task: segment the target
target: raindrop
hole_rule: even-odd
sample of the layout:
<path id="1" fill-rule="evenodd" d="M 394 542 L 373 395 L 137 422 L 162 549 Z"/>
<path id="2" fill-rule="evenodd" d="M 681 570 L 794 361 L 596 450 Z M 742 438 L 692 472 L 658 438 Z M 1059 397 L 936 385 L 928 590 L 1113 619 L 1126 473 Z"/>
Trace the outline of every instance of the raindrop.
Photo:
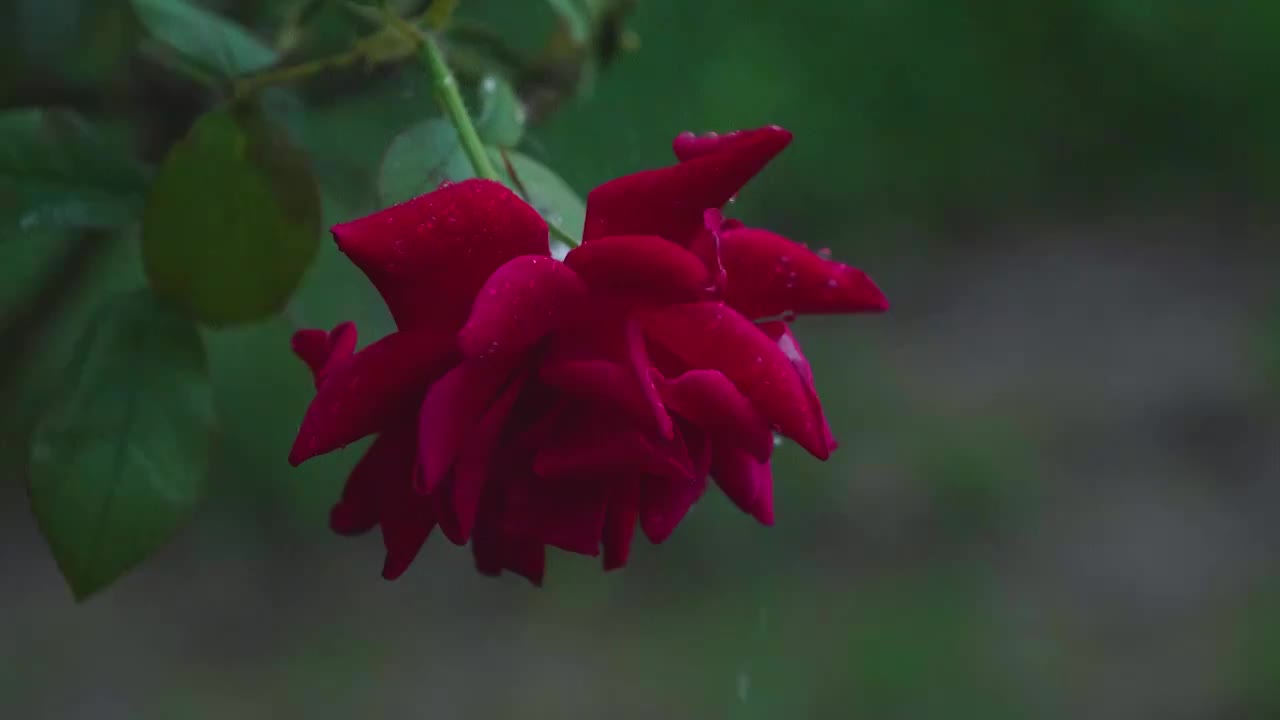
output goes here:
<path id="1" fill-rule="evenodd" d="M 817 250 L 816 254 L 821 258 L 825 260 L 830 260 L 832 257 L 832 252 L 830 248 L 824 247 Z"/>
<path id="2" fill-rule="evenodd" d="M 826 281 L 826 286 L 830 289 L 834 289 L 839 287 L 839 283 L 836 279 L 832 278 Z"/>
<path id="3" fill-rule="evenodd" d="M 737 673 L 736 689 L 738 699 L 742 702 L 746 702 L 750 688 L 751 678 L 749 673 L 746 669 L 742 669 Z"/>

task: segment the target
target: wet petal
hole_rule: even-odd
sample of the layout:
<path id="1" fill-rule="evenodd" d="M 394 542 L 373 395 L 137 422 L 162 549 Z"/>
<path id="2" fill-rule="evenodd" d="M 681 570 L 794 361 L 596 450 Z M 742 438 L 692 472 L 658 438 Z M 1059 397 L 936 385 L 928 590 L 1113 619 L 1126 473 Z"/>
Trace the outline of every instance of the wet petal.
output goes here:
<path id="1" fill-rule="evenodd" d="M 695 468 L 686 448 L 680 443 L 667 443 L 659 445 L 634 428 L 616 427 L 604 429 L 581 429 L 565 428 L 555 443 L 538 450 L 534 458 L 534 472 L 542 478 L 555 478 L 593 476 L 607 476 L 611 474 L 642 473 L 665 477 L 689 478 L 694 474 Z"/>
<path id="2" fill-rule="evenodd" d="M 671 419 L 663 406 L 652 376 L 650 363 L 642 331 L 635 319 L 605 302 L 605 310 L 590 307 L 587 314 L 594 316 L 558 337 L 552 344 L 542 365 L 542 378 L 549 384 L 588 399 L 595 399 L 624 410 L 644 424 L 645 429 L 666 440 L 672 437 Z M 576 371 L 582 371 L 581 375 L 571 375 Z"/>
<path id="3" fill-rule="evenodd" d="M 572 250 L 565 259 L 565 263 L 576 271 L 592 289 L 638 300 L 658 303 L 695 301 L 706 294 L 708 275 L 706 267 L 697 256 L 685 249 L 660 237 L 635 235 L 602 238 Z"/>
<path id="4" fill-rule="evenodd" d="M 718 446 L 714 451 L 711 472 L 718 486 L 742 511 L 751 515 L 766 526 L 772 526 L 774 521 L 771 466 L 769 462 L 758 461 L 739 448 Z"/>
<path id="5" fill-rule="evenodd" d="M 627 563 L 639 513 L 637 478 L 625 477 L 617 480 L 612 490 L 607 509 L 602 540 L 603 548 L 603 567 L 607 571 L 624 567 Z"/>
<path id="6" fill-rule="evenodd" d="M 654 413 L 650 403 L 629 369 L 621 364 L 604 360 L 564 360 L 542 364 L 539 372 L 540 379 L 551 387 L 592 400 L 609 403 L 634 419 L 651 425 Z"/>
<path id="7" fill-rule="evenodd" d="M 820 425 L 812 414 L 809 392 L 787 357 L 775 342 L 758 327 L 724 304 L 708 302 L 643 309 L 642 316 L 645 332 L 652 341 L 677 356 L 693 369 L 719 370 L 749 399 L 765 419 L 816 457 L 826 460 L 830 451 Z"/>
<path id="8" fill-rule="evenodd" d="M 827 446 L 831 450 L 835 450 L 838 444 L 826 419 L 816 388 L 814 375 L 812 369 L 797 340 L 786 323 L 775 320 L 776 322 L 760 323 L 759 326 L 770 338 L 774 340 L 795 369 L 805 388 L 811 415 L 814 417 L 814 422 L 821 427 Z"/>
<path id="9" fill-rule="evenodd" d="M 504 518 L 504 533 L 511 538 L 527 538 L 571 552 L 593 556 L 598 555 L 604 530 L 606 509 L 606 487 L 596 478 L 578 478 L 570 480 L 550 480 L 538 477 L 527 477 L 508 485 Z"/>
<path id="10" fill-rule="evenodd" d="M 307 410 L 288 460 L 294 466 L 312 457 L 329 452 L 382 429 L 389 418 L 400 415 L 406 406 L 418 402 L 428 385 L 445 370 L 454 358 L 453 340 L 449 336 L 429 331 L 400 331 L 375 342 L 343 362 L 327 367 L 325 380 Z"/>
<path id="11" fill-rule="evenodd" d="M 416 557 L 435 525 L 435 514 L 429 499 L 414 492 L 412 478 L 416 461 L 416 428 L 410 415 L 386 430 L 376 442 L 384 445 L 378 481 L 378 512 L 386 554 L 382 576 L 391 581 L 402 575 Z"/>
<path id="12" fill-rule="evenodd" d="M 501 547 L 501 556 L 502 568 L 522 576 L 534 585 L 541 588 L 544 578 L 546 561 L 545 547 L 543 543 L 512 539 L 504 542 Z"/>
<path id="13" fill-rule="evenodd" d="M 551 258 L 525 256 L 510 260 L 495 271 L 480 289 L 468 320 L 458 335 L 459 347 L 466 357 L 477 357 L 492 354 L 518 354 L 527 349 L 565 321 L 584 304 L 587 294 L 586 287 L 574 271 L 564 264 Z"/>
<path id="14" fill-rule="evenodd" d="M 722 134 L 714 132 L 710 132 L 700 135 L 687 131 L 679 134 L 673 141 L 672 145 L 674 154 L 683 163 L 702 156 L 717 152 L 732 152 L 737 144 L 749 144 L 757 140 L 756 136 L 761 130 L 739 130 Z M 771 127 L 762 129 L 771 131 Z"/>
<path id="15" fill-rule="evenodd" d="M 419 418 L 419 453 L 422 460 L 422 472 L 419 478 L 419 493 L 428 494 L 433 493 L 453 467 L 463 444 L 467 440 L 512 376 L 514 366 L 507 358 L 485 358 L 465 361 L 448 372 L 430 387 L 423 400 Z"/>
<path id="16" fill-rule="evenodd" d="M 449 494 L 453 515 L 456 519 L 458 534 L 450 539 L 459 544 L 465 543 L 472 533 L 482 495 L 491 465 L 491 461 L 515 404 L 525 384 L 526 375 L 521 374 L 506 387 L 496 401 L 489 408 L 469 436 L 465 438 L 456 463 L 449 489 Z"/>
<path id="17" fill-rule="evenodd" d="M 404 434 L 394 431 L 379 434 L 349 475 L 339 500 L 330 511 L 330 527 L 336 533 L 343 535 L 357 535 L 368 531 L 378 523 L 379 505 L 379 495 L 383 483 L 410 482 L 416 445 L 405 446 L 397 439 Z M 401 472 L 407 466 L 409 471 Z"/>
<path id="18" fill-rule="evenodd" d="M 729 445 L 744 449 L 759 460 L 768 460 L 773 450 L 772 432 L 767 422 L 751 403 L 724 374 L 716 370 L 691 370 L 663 383 L 661 389 L 662 399 L 670 410 L 693 422 L 712 436 L 716 445 Z"/>
<path id="19" fill-rule="evenodd" d="M 781 127 L 771 126 L 738 133 L 731 142 L 722 143 L 673 166 L 640 172 L 615 179 L 597 187 L 588 195 L 584 237 L 586 242 L 617 235 L 656 235 L 686 246 L 703 226 L 703 212 L 709 208 L 720 208 L 790 142 L 792 135 Z"/>
<path id="20" fill-rule="evenodd" d="M 634 376 L 634 382 L 638 384 L 650 407 L 651 415 L 655 420 L 659 437 L 665 440 L 671 440 L 674 434 L 671 419 L 662 403 L 661 398 L 656 386 L 641 324 L 635 317 L 628 319 L 624 329 L 624 336 L 626 355 L 630 369 Z"/>
<path id="21" fill-rule="evenodd" d="M 344 322 L 327 332 L 321 329 L 302 329 L 294 333 L 291 344 L 294 351 L 308 366 L 314 376 L 316 388 L 319 387 L 328 368 L 349 359 L 354 352 L 357 341 L 356 326 L 351 322 Z"/>
<path id="22" fill-rule="evenodd" d="M 639 485 L 639 521 L 647 537 L 655 544 L 660 544 L 668 538 L 693 505 L 705 491 L 707 474 L 711 463 L 711 449 L 705 433 L 682 419 L 678 424 L 676 436 L 677 442 L 683 447 L 693 466 L 693 473 L 685 478 L 651 476 L 641 481 Z"/>
<path id="23" fill-rule="evenodd" d="M 648 539 L 654 544 L 660 544 L 667 540 L 695 502 L 699 499 L 705 490 L 706 478 L 673 480 L 668 478 L 650 477 L 644 479 L 640 485 L 639 521 L 642 529 Z"/>
<path id="24" fill-rule="evenodd" d="M 822 257 L 803 246 L 784 237 L 764 230 L 745 227 L 721 231 L 720 236 L 720 258 L 726 270 L 725 301 L 750 319 L 790 312 L 814 314 L 830 313 L 883 312 L 889 307 L 885 296 L 863 271 Z"/>
<path id="25" fill-rule="evenodd" d="M 540 214 L 504 186 L 491 180 L 474 179 L 442 186 L 438 190 L 359 219 L 334 226 L 332 232 L 340 247 L 377 287 L 401 330 L 429 327 L 451 332 L 457 330 L 467 318 L 473 298 L 488 277 L 507 260 L 524 255 L 550 256 L 547 227 Z"/>
<path id="26" fill-rule="evenodd" d="M 503 515 L 508 479 L 507 475 L 497 475 L 486 485 L 471 544 L 476 568 L 482 574 L 496 576 L 506 569 L 520 574 L 536 586 L 542 585 L 545 568 L 545 550 L 542 543 L 525 538 L 513 538 L 505 534 L 503 527 Z"/>

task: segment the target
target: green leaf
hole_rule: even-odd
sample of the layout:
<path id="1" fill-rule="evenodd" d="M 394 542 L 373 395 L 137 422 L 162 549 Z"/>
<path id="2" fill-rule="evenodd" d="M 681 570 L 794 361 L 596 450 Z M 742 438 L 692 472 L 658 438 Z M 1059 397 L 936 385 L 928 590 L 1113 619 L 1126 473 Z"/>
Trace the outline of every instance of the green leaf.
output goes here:
<path id="1" fill-rule="evenodd" d="M 518 145 L 523 135 L 526 119 L 526 112 L 523 104 L 510 83 L 499 77 L 490 75 L 484 78 L 479 85 L 480 101 L 480 112 L 476 122 L 477 132 L 486 144 L 506 148 L 513 148 Z"/>
<path id="2" fill-rule="evenodd" d="M 41 228 L 114 227 L 132 222 L 141 207 L 148 175 L 125 149 L 111 142 L 105 134 L 69 112 L 40 109 L 22 109 L 0 112 L 0 237 L 16 232 Z"/>
<path id="3" fill-rule="evenodd" d="M 32 434 L 29 495 L 36 518 L 75 597 L 80 601 L 110 584 L 172 539 L 202 499 L 215 418 L 204 348 L 197 328 L 178 311 L 164 304 L 148 291 L 137 291 L 111 299 L 91 323 L 81 342 L 66 379 L 64 396 L 51 407 Z"/>
<path id="4" fill-rule="evenodd" d="M 460 145 L 456 131 L 448 121 L 441 118 L 432 118 L 414 125 L 397 135 L 388 147 L 379 172 L 378 184 L 379 198 L 384 205 L 393 205 L 434 190 L 444 181 L 460 181 L 474 176 L 471 166 Z"/>
<path id="5" fill-rule="evenodd" d="M 171 46 L 190 61 L 227 77 L 252 73 L 272 65 L 279 61 L 276 52 L 240 26 L 225 18 L 186 0 L 131 0 L 137 16 L 151 35 Z"/>
<path id="6" fill-rule="evenodd" d="M 547 221 L 572 239 L 574 245 L 580 244 L 586 213 L 585 204 L 578 194 L 556 173 L 541 163 L 519 152 L 507 151 L 505 155 L 506 161 L 498 156 L 497 162 L 500 169 L 509 175 L 514 170 L 515 179 L 510 183 Z"/>
<path id="7" fill-rule="evenodd" d="M 170 150 L 148 197 L 143 218 L 143 259 L 149 281 L 157 292 L 172 299 L 201 321 L 215 327 L 257 320 L 283 309 L 317 252 L 320 233 L 320 195 L 307 159 L 278 128 L 268 122 L 253 108 L 213 111 L 200 118 L 187 136 Z"/>

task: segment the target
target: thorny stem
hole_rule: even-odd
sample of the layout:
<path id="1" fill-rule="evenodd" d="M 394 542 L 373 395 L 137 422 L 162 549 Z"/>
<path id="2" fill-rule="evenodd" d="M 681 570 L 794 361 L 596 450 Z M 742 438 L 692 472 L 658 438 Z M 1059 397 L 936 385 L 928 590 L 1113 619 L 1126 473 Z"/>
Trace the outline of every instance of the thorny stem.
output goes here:
<path id="1" fill-rule="evenodd" d="M 486 179 L 499 180 L 499 176 L 489 157 L 463 101 L 457 81 L 445 62 L 443 54 L 434 38 L 429 35 L 423 35 L 421 49 L 424 62 L 433 81 L 440 103 L 457 132 L 461 144 L 477 176 Z"/>
<path id="2" fill-rule="evenodd" d="M 304 79 L 329 70 L 348 67 L 361 63 L 369 66 L 399 62 L 412 57 L 420 41 L 421 26 L 441 31 L 449 21 L 449 16 L 457 4 L 457 0 L 435 1 L 424 13 L 408 19 L 395 18 L 397 25 L 403 24 L 406 28 L 392 29 L 384 26 L 378 31 L 357 39 L 351 47 L 335 54 L 291 65 L 271 69 L 255 74 L 233 79 L 233 92 L 236 98 L 249 97 L 267 88 Z M 378 11 L 355 3 L 347 3 L 346 8 L 367 20 L 378 18 Z"/>
<path id="3" fill-rule="evenodd" d="M 422 32 L 402 18 L 388 11 L 387 18 L 390 25 L 419 43 L 421 57 L 435 88 L 438 101 L 456 131 L 461 145 L 477 177 L 502 181 L 493 165 L 462 98 L 457 80 L 445 61 L 443 53 L 432 34 Z"/>

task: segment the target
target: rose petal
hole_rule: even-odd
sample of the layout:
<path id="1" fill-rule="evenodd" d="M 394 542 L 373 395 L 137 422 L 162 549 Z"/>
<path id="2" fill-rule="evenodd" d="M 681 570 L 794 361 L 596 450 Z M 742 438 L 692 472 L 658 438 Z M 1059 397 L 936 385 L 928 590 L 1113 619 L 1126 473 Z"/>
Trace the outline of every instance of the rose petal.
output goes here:
<path id="1" fill-rule="evenodd" d="M 648 308 L 640 311 L 645 331 L 649 338 L 680 358 L 692 368 L 719 370 L 751 401 L 765 419 L 816 457 L 826 460 L 830 452 L 821 426 L 811 412 L 810 395 L 787 357 L 775 342 L 758 327 L 724 304 L 707 302 L 683 305 Z"/>
<path id="2" fill-rule="evenodd" d="M 350 473 L 339 500 L 330 511 L 330 527 L 336 533 L 349 536 L 361 534 L 371 529 L 378 523 L 379 505 L 379 493 L 384 482 L 396 483 L 399 479 L 409 483 L 416 446 L 411 445 L 406 447 L 399 441 L 402 434 L 394 431 L 380 433 Z M 401 472 L 404 467 L 410 468 L 407 474 Z"/>
<path id="3" fill-rule="evenodd" d="M 776 321 L 767 323 L 760 323 L 759 326 L 770 338 L 775 340 L 798 374 L 806 390 L 810 412 L 822 430 L 827 446 L 830 450 L 835 450 L 838 444 L 826 419 L 816 388 L 814 375 L 810 365 L 793 333 L 785 322 Z"/>
<path id="4" fill-rule="evenodd" d="M 704 227 L 694 237 L 689 246 L 690 252 L 700 259 L 708 274 L 711 289 L 718 294 L 722 294 L 726 284 L 727 276 L 720 255 L 721 230 L 728 224 L 718 207 L 705 210 L 703 215 Z"/>
<path id="5" fill-rule="evenodd" d="M 592 428 L 565 428 L 555 444 L 539 449 L 534 457 L 533 466 L 535 474 L 544 478 L 557 478 L 591 476 L 604 476 L 621 473 L 641 473 L 664 477 L 689 478 L 694 474 L 695 468 L 686 448 L 680 443 L 671 443 L 660 446 L 634 428 L 618 427 L 600 428 L 596 422 Z"/>
<path id="6" fill-rule="evenodd" d="M 527 375 L 521 374 L 514 379 L 485 413 L 473 431 L 464 441 L 458 456 L 449 490 L 452 509 L 457 522 L 458 536 L 449 538 L 458 544 L 464 544 L 472 533 L 484 487 L 490 470 L 491 460 L 508 420 L 524 386 Z"/>
<path id="7" fill-rule="evenodd" d="M 535 210 L 501 184 L 483 178 L 443 185 L 437 190 L 362 218 L 334 226 L 332 232 L 339 247 L 369 278 L 382 295 L 400 329 L 429 328 L 455 332 L 467 318 L 473 298 L 489 276 L 506 261 L 522 255 L 550 256 L 546 223 Z"/>
<path id="8" fill-rule="evenodd" d="M 661 384 L 662 400 L 668 409 L 688 419 L 713 436 L 717 445 L 727 445 L 742 448 L 761 461 L 768 460 L 773 450 L 772 432 L 767 422 L 751 403 L 723 373 L 715 370 L 691 370 Z"/>
<path id="9" fill-rule="evenodd" d="M 555 362 L 544 363 L 539 370 L 539 378 L 548 385 L 557 389 L 595 401 L 607 402 L 636 420 L 651 424 L 653 417 L 653 408 L 628 367 L 607 360 L 559 360 Z"/>
<path id="10" fill-rule="evenodd" d="M 606 504 L 605 486 L 597 479 L 548 480 L 540 477 L 525 477 L 508 485 L 505 498 L 504 533 L 511 538 L 527 538 L 571 552 L 593 556 L 598 555 L 604 528 Z"/>
<path id="11" fill-rule="evenodd" d="M 603 566 L 606 571 L 622 568 L 627 564 L 639 511 L 638 486 L 636 477 L 623 477 L 615 481 L 608 504 L 602 540 L 603 546 Z"/>
<path id="12" fill-rule="evenodd" d="M 711 472 L 718 486 L 742 511 L 751 515 L 766 526 L 772 526 L 774 522 L 771 467 L 769 462 L 760 462 L 739 448 L 718 446 L 714 451 Z"/>
<path id="13" fill-rule="evenodd" d="M 564 264 L 551 258 L 526 256 L 512 259 L 494 272 L 479 291 L 469 318 L 458 334 L 459 347 L 466 357 L 476 357 L 493 354 L 517 354 L 524 351 L 564 322 L 583 305 L 587 296 L 586 287 L 574 271 Z"/>
<path id="14" fill-rule="evenodd" d="M 435 516 L 430 500 L 415 493 L 412 487 L 416 453 L 416 428 L 410 416 L 390 426 L 375 442 L 383 444 L 385 449 L 380 451 L 383 464 L 378 467 L 378 512 L 386 554 L 382 576 L 391 581 L 401 576 L 415 558 L 435 525 Z"/>
<path id="15" fill-rule="evenodd" d="M 639 521 L 643 531 L 652 544 L 661 544 L 667 540 L 695 502 L 699 499 L 705 490 L 706 482 L 705 477 L 695 479 L 672 480 L 668 478 L 650 477 L 641 482 L 640 487 Z"/>
<path id="16" fill-rule="evenodd" d="M 616 236 L 599 239 L 569 251 L 564 263 L 574 269 L 592 289 L 632 299 L 657 303 L 694 301 L 704 297 L 709 280 L 706 267 L 698 257 L 681 247 L 656 236 Z"/>
<path id="17" fill-rule="evenodd" d="M 502 567 L 524 577 L 535 586 L 541 587 L 543 583 L 546 562 L 544 545 L 538 542 L 524 541 L 512 539 L 505 542 L 501 548 L 501 557 Z"/>
<path id="18" fill-rule="evenodd" d="M 688 131 L 681 133 L 674 139 L 672 144 L 674 153 L 682 163 L 715 152 L 732 152 L 734 146 L 740 143 L 752 143 L 755 139 L 754 134 L 760 130 L 740 130 L 721 134 L 710 132 L 700 135 Z"/>
<path id="19" fill-rule="evenodd" d="M 543 586 L 545 571 L 545 547 L 539 542 L 522 539 L 505 539 L 496 535 L 490 543 L 472 542 L 472 549 L 477 571 L 484 575 L 496 577 L 505 569 L 516 573 L 524 577 L 536 587 Z"/>
<path id="20" fill-rule="evenodd" d="M 663 406 L 652 376 L 642 330 L 636 320 L 615 305 L 605 302 L 599 307 L 586 308 L 584 321 L 558 336 L 551 345 L 541 367 L 544 382 L 586 398 L 601 401 L 625 410 L 643 423 L 645 428 L 666 441 L 672 438 L 671 419 Z M 579 370 L 585 374 L 574 376 L 569 373 Z"/>
<path id="21" fill-rule="evenodd" d="M 584 237 L 584 243 L 615 235 L 657 235 L 681 245 L 687 245 L 702 227 L 704 209 L 721 207 L 731 198 L 775 156 L 791 142 L 791 133 L 779 127 L 772 126 L 742 132 L 732 141 L 676 165 L 620 177 L 597 187 L 588 195 Z"/>
<path id="22" fill-rule="evenodd" d="M 461 448 L 510 379 L 515 366 L 506 358 L 496 357 L 467 360 L 445 374 L 429 388 L 423 400 L 419 418 L 419 453 L 422 460 L 422 472 L 419 478 L 418 491 L 423 494 L 432 494 L 453 467 Z"/>
<path id="23" fill-rule="evenodd" d="M 634 377 L 633 381 L 639 386 L 651 409 L 651 415 L 655 421 L 659 437 L 665 440 L 672 440 L 674 432 L 671 419 L 661 401 L 661 397 L 654 381 L 642 328 L 638 320 L 633 317 L 628 319 L 624 327 L 624 340 L 627 360 Z"/>
<path id="24" fill-rule="evenodd" d="M 477 570 L 484 575 L 497 576 L 506 568 L 523 576 L 536 586 L 542 585 L 545 568 L 545 550 L 541 543 L 523 538 L 511 538 L 503 532 L 503 512 L 508 480 L 506 476 L 500 474 L 495 476 L 486 484 L 471 544 Z"/>
<path id="25" fill-rule="evenodd" d="M 318 389 L 328 368 L 349 359 L 354 352 L 357 341 L 356 326 L 351 322 L 343 322 L 328 332 L 320 329 L 302 329 L 294 333 L 291 344 L 294 351 L 309 367 L 313 374 Z"/>
<path id="26" fill-rule="evenodd" d="M 642 529 L 653 544 L 659 544 L 665 541 L 705 490 L 707 474 L 711 463 L 711 449 L 704 432 L 682 420 L 678 425 L 676 439 L 690 458 L 694 467 L 693 474 L 685 478 L 677 478 L 653 476 L 645 479 L 639 485 L 639 519 Z"/>
<path id="27" fill-rule="evenodd" d="M 725 301 L 750 319 L 790 312 L 816 314 L 824 313 L 884 312 L 889 307 L 885 296 L 863 271 L 821 257 L 803 246 L 777 234 L 754 228 L 743 228 L 722 231 L 720 238 L 720 258 L 726 270 Z"/>
<path id="28" fill-rule="evenodd" d="M 390 335 L 370 345 L 347 360 L 327 367 L 324 381 L 308 408 L 289 456 L 289 463 L 295 466 L 312 457 L 329 452 L 382 429 L 389 417 L 399 416 L 406 406 L 418 402 L 428 385 L 448 367 L 455 355 L 452 337 L 431 331 L 401 331 Z"/>

